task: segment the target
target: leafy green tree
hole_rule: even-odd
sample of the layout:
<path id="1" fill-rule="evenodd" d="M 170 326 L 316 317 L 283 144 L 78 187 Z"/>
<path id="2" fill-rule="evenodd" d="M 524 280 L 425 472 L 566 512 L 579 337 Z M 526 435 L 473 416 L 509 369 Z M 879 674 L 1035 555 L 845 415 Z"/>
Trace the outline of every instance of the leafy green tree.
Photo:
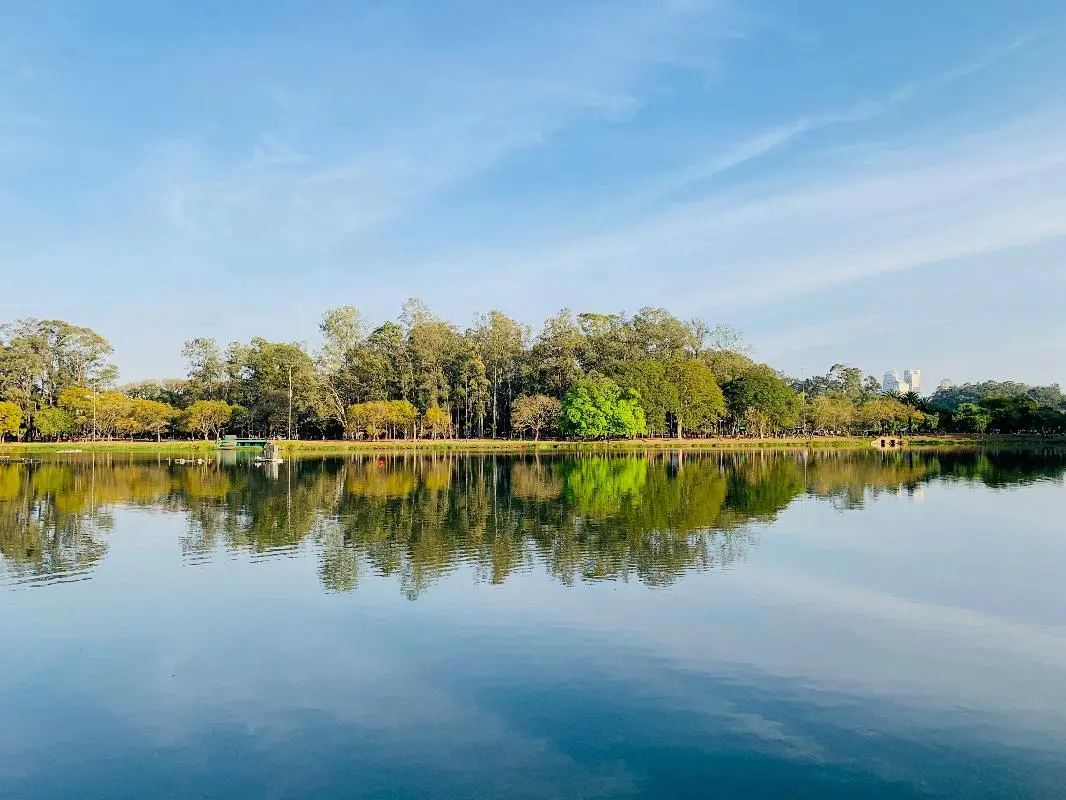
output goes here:
<path id="1" fill-rule="evenodd" d="M 768 433 L 793 428 L 797 423 L 801 409 L 799 395 L 767 365 L 757 365 L 750 368 L 739 377 L 726 384 L 724 394 L 728 409 L 735 422 L 750 432 L 755 431 L 761 438 Z"/>
<path id="2" fill-rule="evenodd" d="M 511 412 L 511 422 L 513 430 L 520 433 L 532 433 L 534 440 L 538 440 L 542 430 L 550 430 L 557 427 L 561 410 L 561 402 L 555 398 L 539 394 L 530 396 L 521 395 L 512 401 Z"/>
<path id="3" fill-rule="evenodd" d="M 581 364 L 584 337 L 570 309 L 564 309 L 545 322 L 531 349 L 531 363 L 536 385 L 542 393 L 558 398 L 563 396 L 583 375 Z"/>
<path id="4" fill-rule="evenodd" d="M 370 333 L 366 341 L 367 354 L 364 360 L 366 390 L 365 394 L 368 399 L 410 399 L 414 381 L 413 371 L 407 347 L 405 330 L 399 325 L 390 321 L 383 324 Z"/>
<path id="5" fill-rule="evenodd" d="M 346 411 L 349 405 L 367 398 L 364 391 L 364 377 L 360 370 L 366 335 L 366 324 L 360 312 L 353 305 L 327 310 L 320 323 L 319 330 L 322 337 L 322 347 L 316 358 L 316 377 L 321 393 L 321 399 L 325 414 L 340 424 L 347 436 L 347 424 Z"/>
<path id="6" fill-rule="evenodd" d="M 299 343 L 272 342 L 258 337 L 252 339 L 248 345 L 233 342 L 227 351 L 227 371 L 231 376 L 233 388 L 229 402 L 237 402 L 248 410 L 248 424 L 253 431 L 270 436 L 288 433 L 291 385 L 293 435 L 298 436 L 301 428 L 317 426 L 329 416 L 324 400 L 313 360 Z"/>
<path id="7" fill-rule="evenodd" d="M 862 369 L 839 363 L 833 365 L 825 376 L 818 375 L 802 380 L 792 380 L 792 386 L 795 391 L 802 393 L 812 400 L 822 395 L 830 395 L 847 398 L 854 404 L 861 402 L 864 398 Z"/>
<path id="8" fill-rule="evenodd" d="M 621 314 L 603 314 L 586 312 L 578 315 L 578 323 L 581 333 L 580 361 L 584 371 L 609 374 L 616 370 L 620 364 L 638 359 L 631 349 L 631 337 L 629 327 L 625 316 Z"/>
<path id="9" fill-rule="evenodd" d="M 22 409 L 15 403 L 8 401 L 0 402 L 0 442 L 4 441 L 8 435 L 17 437 L 21 435 L 23 429 L 22 427 L 24 419 Z"/>
<path id="10" fill-rule="evenodd" d="M 58 440 L 64 437 L 72 435 L 76 429 L 76 421 L 74 415 L 69 410 L 55 406 L 50 406 L 41 409 L 34 414 L 33 423 L 38 435 L 48 439 Z"/>
<path id="11" fill-rule="evenodd" d="M 454 325 L 439 319 L 424 309 L 412 315 L 407 333 L 407 345 L 412 371 L 412 401 L 417 408 L 426 409 L 448 403 L 451 393 L 451 386 L 448 375 L 449 368 L 460 349 L 460 336 Z"/>
<path id="12" fill-rule="evenodd" d="M 644 307 L 628 323 L 627 337 L 633 349 L 639 352 L 642 357 L 659 361 L 664 363 L 683 360 L 691 357 L 698 349 L 697 335 L 690 324 L 685 323 L 663 308 Z"/>
<path id="13" fill-rule="evenodd" d="M 667 413 L 676 413 L 678 406 L 678 397 L 677 386 L 668 377 L 666 364 L 649 358 L 640 360 L 622 363 L 617 366 L 610 376 L 622 389 L 632 390 L 639 395 L 649 434 L 656 436 L 665 436 L 670 432 L 667 423 Z"/>
<path id="14" fill-rule="evenodd" d="M 677 399 L 676 412 L 679 437 L 687 433 L 703 435 L 712 433 L 717 422 L 727 411 L 723 393 L 716 380 L 711 369 L 704 363 L 692 358 L 682 360 L 673 362 L 667 368 L 667 377 L 673 385 Z"/>
<path id="15" fill-rule="evenodd" d="M 560 429 L 564 434 L 582 438 L 632 438 L 646 433 L 647 429 L 639 396 L 633 390 L 622 390 L 610 379 L 603 377 L 591 377 L 581 381 L 563 397 L 560 418 Z"/>
<path id="16" fill-rule="evenodd" d="M 216 340 L 204 337 L 198 337 L 185 342 L 181 352 L 187 363 L 187 378 L 188 392 L 193 400 L 206 399 L 224 399 L 228 396 L 227 373 L 221 350 Z"/>
<path id="17" fill-rule="evenodd" d="M 181 422 L 182 428 L 188 432 L 201 434 L 205 440 L 219 437 L 223 429 L 230 420 L 233 414 L 234 407 L 225 401 L 217 400 L 202 400 L 194 403 L 184 412 Z"/>
<path id="18" fill-rule="evenodd" d="M 16 355 L 16 372 L 22 372 L 13 379 L 40 406 L 53 404 L 60 393 L 71 385 L 111 386 L 118 377 L 118 370 L 108 359 L 112 352 L 110 342 L 95 331 L 60 320 L 22 319 L 2 326 L 0 337 L 4 343 L 4 350 Z"/>
<path id="19" fill-rule="evenodd" d="M 991 421 L 991 416 L 987 410 L 973 403 L 965 402 L 957 407 L 953 415 L 953 421 L 964 432 L 983 434 Z"/>
<path id="20" fill-rule="evenodd" d="M 480 318 L 473 332 L 478 354 L 484 364 L 486 375 L 490 383 L 491 406 L 490 417 L 493 437 L 507 429 L 501 412 L 509 408 L 516 391 L 523 362 L 528 331 L 522 326 L 499 311 L 494 310 Z"/>

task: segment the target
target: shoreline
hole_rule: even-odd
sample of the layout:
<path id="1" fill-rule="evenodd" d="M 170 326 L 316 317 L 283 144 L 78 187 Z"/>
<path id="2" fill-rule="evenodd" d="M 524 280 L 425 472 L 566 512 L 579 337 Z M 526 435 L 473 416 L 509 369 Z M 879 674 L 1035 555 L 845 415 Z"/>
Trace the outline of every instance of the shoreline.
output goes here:
<path id="1" fill-rule="evenodd" d="M 593 452 L 636 452 L 654 450 L 683 450 L 874 449 L 874 437 L 820 437 L 665 439 L 612 440 L 608 441 L 455 439 L 406 439 L 377 441 L 325 440 L 276 440 L 283 453 L 306 456 L 390 452 L 510 453 Z M 0 444 L 0 454 L 46 453 L 55 455 L 86 453 L 131 453 L 187 455 L 220 452 L 214 441 L 175 440 L 158 442 L 146 441 L 109 441 L 46 443 L 37 442 L 27 443 L 11 442 Z M 1066 445 L 1066 437 L 1047 438 L 1004 436 L 980 437 L 949 435 L 905 438 L 905 449 L 920 449 L 954 447 L 1025 447 Z"/>

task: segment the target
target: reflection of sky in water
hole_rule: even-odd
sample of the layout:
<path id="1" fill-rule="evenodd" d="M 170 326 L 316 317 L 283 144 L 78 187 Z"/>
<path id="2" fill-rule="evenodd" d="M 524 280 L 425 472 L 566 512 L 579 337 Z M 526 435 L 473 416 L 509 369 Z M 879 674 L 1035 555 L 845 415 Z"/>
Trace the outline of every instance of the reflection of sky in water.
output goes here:
<path id="1" fill-rule="evenodd" d="M 531 568 L 492 586 L 460 568 L 415 603 L 401 597 L 392 578 L 365 576 L 354 593 L 323 593 L 315 554 L 305 547 L 291 557 L 254 561 L 243 553 L 189 565 L 175 544 L 187 528 L 183 515 L 118 508 L 107 554 L 90 581 L 3 591 L 0 618 L 0 796 L 470 796 L 544 797 L 744 795 L 842 797 L 1058 796 L 1066 776 L 1066 606 L 1060 593 L 1066 545 L 1057 521 L 1066 492 L 1051 482 L 994 492 L 977 485 L 933 483 L 920 499 L 886 495 L 843 515 L 821 500 L 797 499 L 772 523 L 759 525 L 747 559 L 723 571 L 689 575 L 667 589 L 650 589 L 636 581 L 564 585 Z"/>

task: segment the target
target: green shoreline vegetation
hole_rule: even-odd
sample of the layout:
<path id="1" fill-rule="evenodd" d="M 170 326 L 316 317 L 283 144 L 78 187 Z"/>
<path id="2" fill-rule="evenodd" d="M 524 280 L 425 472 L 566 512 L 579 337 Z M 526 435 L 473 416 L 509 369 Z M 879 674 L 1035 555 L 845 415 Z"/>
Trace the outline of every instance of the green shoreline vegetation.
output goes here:
<path id="1" fill-rule="evenodd" d="M 23 319 L 0 325 L 0 448 L 10 449 L 197 452 L 209 450 L 222 435 L 279 439 L 288 452 L 357 452 L 379 449 L 498 451 L 620 449 L 868 446 L 875 437 L 904 438 L 909 446 L 990 444 L 1003 439 L 1047 443 L 1066 434 L 1066 400 L 1058 385 L 1038 387 L 995 381 L 940 389 L 930 397 L 883 394 L 876 378 L 851 365 L 835 364 L 823 375 L 795 379 L 756 361 L 737 331 L 698 320 L 683 321 L 662 308 L 644 308 L 635 315 L 558 312 L 535 331 L 497 311 L 480 316 L 465 330 L 436 316 L 419 300 L 410 300 L 397 320 L 371 326 L 354 306 L 328 310 L 319 324 L 320 348 L 256 338 L 222 347 L 210 338 L 195 338 L 185 342 L 186 375 L 178 378 L 120 385 L 110 343 L 96 331 L 58 320 Z"/>

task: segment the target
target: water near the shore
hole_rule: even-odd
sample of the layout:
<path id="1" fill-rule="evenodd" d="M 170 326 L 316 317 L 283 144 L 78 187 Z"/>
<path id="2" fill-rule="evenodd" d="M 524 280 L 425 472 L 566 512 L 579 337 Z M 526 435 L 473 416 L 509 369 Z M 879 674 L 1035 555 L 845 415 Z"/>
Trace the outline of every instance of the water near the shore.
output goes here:
<path id="1" fill-rule="evenodd" d="M 492 456 L 304 460 L 270 469 L 244 462 L 180 465 L 157 460 L 82 455 L 22 464 L 0 462 L 0 797 L 197 797 L 554 798 L 559 797 L 1062 798 L 1066 787 L 1066 454 L 826 452 L 544 458 Z"/>

